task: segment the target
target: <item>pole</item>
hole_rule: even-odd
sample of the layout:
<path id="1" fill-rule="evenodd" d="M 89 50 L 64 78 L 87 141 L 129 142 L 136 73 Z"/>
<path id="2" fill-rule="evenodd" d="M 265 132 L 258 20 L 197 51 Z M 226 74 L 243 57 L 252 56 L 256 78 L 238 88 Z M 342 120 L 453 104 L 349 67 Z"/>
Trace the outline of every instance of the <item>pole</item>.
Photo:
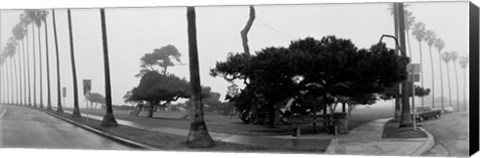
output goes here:
<path id="1" fill-rule="evenodd" d="M 415 97 L 415 74 L 413 73 L 413 69 L 412 71 L 412 102 L 413 118 L 413 130 L 416 131 L 416 118 Z"/>

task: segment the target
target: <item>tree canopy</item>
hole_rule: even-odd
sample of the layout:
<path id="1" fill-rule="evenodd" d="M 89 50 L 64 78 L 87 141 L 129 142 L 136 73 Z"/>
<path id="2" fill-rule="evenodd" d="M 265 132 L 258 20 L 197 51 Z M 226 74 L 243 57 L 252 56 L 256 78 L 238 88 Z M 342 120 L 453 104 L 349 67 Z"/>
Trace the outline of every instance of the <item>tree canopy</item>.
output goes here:
<path id="1" fill-rule="evenodd" d="M 92 103 L 105 104 L 105 98 L 102 94 L 93 92 L 90 92 L 92 93 L 88 93 L 86 96 L 86 99 Z"/>
<path id="2" fill-rule="evenodd" d="M 246 85 L 236 102 L 249 102 L 243 105 L 248 105 L 254 102 L 258 105 L 260 100 L 262 105 L 272 106 L 289 98 L 297 96 L 309 96 L 313 98 L 321 97 L 320 99 L 325 105 L 337 102 L 339 97 L 348 98 L 362 104 L 370 104 L 379 98 L 377 94 L 383 93 L 386 89 L 407 78 L 406 66 L 409 61 L 407 57 L 398 56 L 393 49 L 388 49 L 384 43 L 373 44 L 369 49 L 359 49 L 348 39 L 337 38 L 333 36 L 326 36 L 319 40 L 310 37 L 291 42 L 289 48 L 277 47 L 268 47 L 250 56 L 244 53 L 230 53 L 225 62 L 217 62 L 216 67 L 210 70 L 210 75 L 222 77 L 228 81 L 243 80 Z"/>
<path id="3" fill-rule="evenodd" d="M 157 66 L 163 69 L 163 74 L 166 74 L 167 68 L 175 65 L 173 61 L 174 60 L 178 61 L 176 62 L 181 62 L 180 58 L 181 54 L 175 46 L 171 45 L 166 45 L 168 46 L 164 46 L 159 49 L 154 49 L 152 53 L 147 53 L 139 60 L 141 60 L 141 64 L 140 66 L 145 69 L 153 71 L 154 69 L 156 72 L 155 66 Z M 146 71 L 144 69 L 141 73 L 141 75 L 143 71 Z"/>

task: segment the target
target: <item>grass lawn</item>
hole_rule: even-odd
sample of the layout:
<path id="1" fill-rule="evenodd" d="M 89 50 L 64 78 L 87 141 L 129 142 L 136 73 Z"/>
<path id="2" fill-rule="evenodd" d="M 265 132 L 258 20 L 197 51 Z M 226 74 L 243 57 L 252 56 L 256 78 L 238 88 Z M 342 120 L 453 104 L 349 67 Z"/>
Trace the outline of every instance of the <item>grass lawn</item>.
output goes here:
<path id="1" fill-rule="evenodd" d="M 398 122 L 394 122 L 391 120 L 385 124 L 385 125 L 383 133 L 382 138 L 426 138 L 427 136 L 424 132 L 417 128 L 414 132 L 413 127 L 406 127 L 400 128 Z"/>
<path id="2" fill-rule="evenodd" d="M 211 151 L 234 152 L 293 152 L 291 153 L 299 152 L 303 153 L 307 152 L 316 153 L 323 153 L 326 149 L 319 148 L 318 150 L 306 149 L 294 149 L 282 147 L 280 144 L 278 148 L 269 148 L 257 146 L 242 145 L 222 142 L 216 141 L 215 146 L 211 148 L 201 149 L 194 149 L 190 148 L 185 145 L 186 137 L 182 136 L 173 135 L 145 130 L 121 125 L 115 128 L 105 128 L 100 126 L 101 121 L 96 120 L 92 119 L 88 119 L 88 122 L 86 117 L 78 118 L 72 118 L 71 114 L 66 113 L 62 114 L 56 114 L 60 116 L 91 127 L 107 133 L 108 133 L 124 138 L 132 140 L 152 146 L 165 150 L 180 151 Z M 153 120 L 157 119 L 138 118 L 138 119 Z"/>

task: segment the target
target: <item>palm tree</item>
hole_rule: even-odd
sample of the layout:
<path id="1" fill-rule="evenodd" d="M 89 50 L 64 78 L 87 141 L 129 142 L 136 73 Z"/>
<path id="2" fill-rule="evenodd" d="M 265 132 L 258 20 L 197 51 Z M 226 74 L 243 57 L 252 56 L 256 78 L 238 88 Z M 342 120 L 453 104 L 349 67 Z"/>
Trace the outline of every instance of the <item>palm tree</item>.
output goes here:
<path id="1" fill-rule="evenodd" d="M 191 119 L 191 124 L 188 135 L 186 145 L 193 148 L 202 147 L 211 147 L 215 145 L 214 142 L 210 136 L 206 125 L 204 120 L 203 111 L 203 106 L 201 98 L 201 88 L 199 72 L 197 43 L 196 32 L 195 7 L 187 7 L 187 13 L 188 35 L 190 70 L 191 99 L 193 107 L 192 110 L 194 111 L 190 111 Z"/>
<path id="2" fill-rule="evenodd" d="M 444 52 L 442 55 L 442 60 L 446 63 L 447 67 L 446 66 L 447 72 L 448 87 L 449 97 L 449 106 L 452 106 L 451 97 L 451 86 L 450 79 L 449 70 L 448 63 L 450 62 L 452 58 L 451 57 L 451 53 L 447 52 Z"/>
<path id="3" fill-rule="evenodd" d="M 43 79 L 42 58 L 41 37 L 40 32 L 41 34 L 40 28 L 42 24 L 42 21 L 45 21 L 47 14 L 48 13 L 43 10 L 35 10 L 35 15 L 34 19 L 33 19 L 37 27 L 38 40 L 39 52 L 39 68 L 40 72 L 39 76 L 40 76 L 39 80 L 40 86 L 40 108 L 43 108 Z"/>
<path id="4" fill-rule="evenodd" d="M 419 44 L 419 48 L 420 66 L 421 64 L 420 68 L 421 86 L 424 87 L 423 70 L 423 66 L 422 61 L 423 63 L 422 56 L 422 51 L 421 46 L 422 42 L 424 39 L 426 33 L 425 24 L 421 23 L 423 22 L 417 22 L 419 23 L 415 23 L 414 28 L 412 28 L 412 34 L 416 36 L 415 37 L 417 40 Z M 423 107 L 424 103 L 424 99 L 425 98 L 421 97 L 421 104 Z M 412 59 L 412 56 L 411 57 Z"/>
<path id="5" fill-rule="evenodd" d="M 441 102 L 442 110 L 444 110 L 444 101 L 443 97 L 444 99 L 443 90 L 443 78 L 442 63 L 441 65 L 442 61 L 442 53 L 441 53 L 444 47 L 444 43 L 442 39 L 438 38 L 437 39 L 434 44 L 438 51 L 439 55 L 439 61 L 440 75 L 441 91 Z"/>
<path id="6" fill-rule="evenodd" d="M 467 106 L 466 91 L 467 87 L 466 89 L 466 82 L 467 84 L 466 80 L 467 76 L 466 75 L 466 67 L 468 66 L 469 60 L 467 56 L 464 56 L 459 58 L 459 63 L 460 65 L 463 69 L 464 78 L 462 79 L 464 79 L 463 83 L 464 83 L 463 88 L 464 94 L 463 93 L 464 100 L 463 98 L 464 102 L 464 109 L 467 110 Z"/>
<path id="7" fill-rule="evenodd" d="M 414 25 L 416 19 L 413 15 L 413 13 L 405 9 L 409 7 L 409 4 L 404 4 L 404 15 L 405 25 L 406 37 L 407 39 L 409 56 L 411 57 L 411 50 L 409 34 L 410 29 L 412 29 L 412 27 L 410 27 Z M 396 19 L 398 15 L 395 15 L 394 7 L 393 2 L 388 9 L 389 10 L 391 15 L 394 15 L 394 20 L 395 18 Z M 398 37 L 398 32 L 397 34 L 398 28 L 395 28 L 396 31 L 395 36 Z M 394 21 L 394 25 L 397 25 L 397 21 L 395 20 Z"/>
<path id="8" fill-rule="evenodd" d="M 36 107 L 37 107 L 36 96 L 36 91 L 37 93 L 36 86 L 36 61 L 35 42 L 35 31 L 33 23 L 37 19 L 36 10 L 28 9 L 30 10 L 25 10 L 25 12 L 26 18 L 24 18 L 25 22 L 26 25 L 33 24 L 31 25 L 32 35 L 32 40 L 33 64 L 33 106 Z"/>
<path id="9" fill-rule="evenodd" d="M 101 126 L 104 127 L 117 127 L 118 125 L 116 120 L 115 120 L 112 107 L 111 94 L 110 74 L 109 61 L 108 51 L 107 34 L 106 26 L 105 11 L 103 7 L 101 10 L 100 8 L 101 19 L 102 37 L 104 54 L 105 84 L 105 92 L 106 96 L 105 100 L 106 106 L 106 113 L 103 119 Z"/>
<path id="10" fill-rule="evenodd" d="M 25 65 L 25 62 L 24 64 L 20 64 L 22 63 L 20 59 L 22 58 L 20 57 L 21 53 L 18 53 L 18 57 L 20 72 L 18 80 L 19 80 L 20 84 L 20 103 L 22 106 L 26 104 L 26 100 L 24 98 L 24 92 L 25 92 L 23 87 L 26 85 L 21 82 L 26 79 L 24 79 L 25 76 L 22 77 L 22 72 L 25 72 L 21 69 L 21 65 Z M 18 42 L 21 40 L 23 40 L 25 31 L 22 25 L 19 23 L 20 24 L 16 24 L 14 28 L 13 27 L 12 32 L 17 42 Z M 20 48 L 19 49 L 18 47 L 17 52 L 20 52 Z M 20 45 L 16 45 L 19 47 L 20 47 Z"/>
<path id="11" fill-rule="evenodd" d="M 74 107 L 72 115 L 72 117 L 81 117 L 78 100 L 78 92 L 77 81 L 76 70 L 75 61 L 74 52 L 73 35 L 71 17 L 71 13 L 70 9 L 67 9 L 68 19 L 69 34 L 70 42 L 71 61 L 73 80 L 73 85 L 74 103 Z"/>
<path id="12" fill-rule="evenodd" d="M 11 88 L 10 92 L 11 100 L 10 100 L 12 105 L 13 104 L 18 105 L 19 101 L 18 103 L 18 80 L 15 79 L 17 75 L 17 70 L 16 63 L 14 59 L 14 57 L 16 49 L 16 45 L 17 45 L 16 41 L 14 37 L 10 37 L 4 50 L 4 54 L 11 59 L 10 65 L 10 82 Z M 17 92 L 17 94 L 14 94 L 13 90 L 15 89 L 15 85 L 17 85 L 17 90 L 14 92 Z M 13 84 L 14 80 L 16 80 L 15 84 Z"/>
<path id="13" fill-rule="evenodd" d="M 431 49 L 436 40 L 436 36 L 434 32 L 430 30 L 427 30 L 425 34 L 426 35 L 424 40 L 426 41 L 428 46 L 429 46 L 429 51 L 431 67 L 431 74 L 432 81 L 431 79 L 432 87 L 431 85 L 432 91 L 432 108 L 436 107 L 435 106 L 435 87 L 434 81 L 435 81 L 433 58 Z"/>
<path id="14" fill-rule="evenodd" d="M 57 75 L 57 113 L 63 113 L 63 111 L 61 99 L 61 88 L 60 71 L 59 59 L 58 44 L 57 37 L 56 24 L 55 11 L 53 8 L 52 10 L 53 27 L 54 33 L 55 45 L 56 57 Z"/>
<path id="15" fill-rule="evenodd" d="M 20 22 L 24 28 L 25 32 L 25 36 L 27 48 L 27 50 L 26 52 L 24 51 L 26 58 L 27 68 L 27 72 L 28 86 L 27 84 L 28 90 L 28 106 L 32 106 L 32 102 L 31 98 L 32 94 L 31 89 L 30 66 L 30 54 L 29 56 L 27 52 L 29 52 L 28 33 L 28 26 L 31 22 L 31 20 L 28 16 L 27 14 L 21 14 L 20 17 Z M 23 43 L 25 43 L 22 38 L 22 44 L 24 47 Z"/>
<path id="16" fill-rule="evenodd" d="M 47 110 L 52 110 L 51 103 L 50 79 L 50 66 L 49 57 L 48 32 L 48 28 L 46 20 L 48 13 L 46 10 L 42 10 L 41 13 L 41 14 L 43 17 L 43 19 L 42 20 L 45 26 L 44 27 L 45 38 L 46 52 L 46 61 L 47 79 Z"/>
<path id="17" fill-rule="evenodd" d="M 458 58 L 458 53 L 456 51 L 452 51 L 450 55 L 451 60 L 453 65 L 452 65 L 454 69 L 455 75 L 456 86 L 457 94 L 457 110 L 460 111 L 459 96 L 458 78 L 456 66 L 456 61 Z"/>

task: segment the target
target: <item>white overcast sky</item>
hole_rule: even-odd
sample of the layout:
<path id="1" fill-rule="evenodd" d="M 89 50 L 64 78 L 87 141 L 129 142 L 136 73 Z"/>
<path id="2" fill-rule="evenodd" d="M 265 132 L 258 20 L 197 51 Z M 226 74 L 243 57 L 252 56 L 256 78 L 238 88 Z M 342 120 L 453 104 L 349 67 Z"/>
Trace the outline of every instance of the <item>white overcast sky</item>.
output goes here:
<path id="1" fill-rule="evenodd" d="M 295 40 L 309 36 L 319 39 L 327 35 L 335 35 L 342 38 L 349 38 L 360 48 L 366 48 L 377 42 L 382 34 L 393 34 L 393 16 L 388 12 L 389 3 L 366 3 L 364 4 L 325 4 L 281 5 L 266 5 L 256 6 L 256 18 L 249 33 L 249 43 L 251 51 L 258 51 L 265 47 L 276 46 L 288 46 L 291 40 Z M 181 61 L 188 64 L 188 50 L 186 14 L 186 7 L 148 7 L 146 8 L 107 8 L 106 13 L 110 62 L 113 103 L 117 105 L 124 104 L 123 97 L 127 91 L 138 85 L 140 78 L 133 77 L 140 70 L 139 59 L 146 53 L 150 53 L 154 49 L 170 44 L 176 46 L 182 55 Z M 211 87 L 213 91 L 221 93 L 223 98 L 229 83 L 219 77 L 214 78 L 209 75 L 209 69 L 214 67 L 216 61 L 224 61 L 229 52 L 243 52 L 239 31 L 244 27 L 248 17 L 248 6 L 242 6 L 222 6 L 196 7 L 197 31 L 201 81 L 202 85 Z M 92 91 L 104 94 L 103 54 L 102 50 L 99 9 L 72 9 L 73 33 L 79 92 L 79 100 L 83 102 L 82 79 L 91 79 L 93 83 Z M 426 28 L 432 30 L 445 41 L 444 51 L 457 51 L 461 57 L 468 55 L 468 2 L 415 2 L 407 9 L 412 11 L 417 20 L 426 23 Z M 56 17 L 61 65 L 61 85 L 67 87 L 67 107 L 73 102 L 72 91 L 73 87 L 70 60 L 70 52 L 67 22 L 67 13 L 65 9 L 56 9 Z M 19 14 L 23 10 L 2 10 L 1 46 L 4 47 L 6 41 L 11 35 L 11 29 L 19 20 Z M 52 103 L 56 106 L 56 76 L 52 21 L 51 12 L 48 17 L 49 42 L 52 94 Z M 431 70 L 427 45 L 422 46 L 425 77 L 424 87 L 431 88 Z M 171 73 L 189 79 L 188 66 L 176 66 L 167 70 Z M 419 62 L 418 43 L 411 34 L 411 44 L 413 55 L 413 62 Z M 453 65 L 449 63 L 452 85 L 452 91 L 456 90 Z M 463 70 L 457 66 L 460 88 L 463 87 Z M 438 67 L 438 52 L 433 48 L 434 67 Z M 448 97 L 446 72 L 444 83 L 444 95 Z M 438 70 L 435 70 L 436 87 L 440 86 Z M 387 38 L 387 46 L 394 48 L 393 41 Z M 44 99 L 46 103 L 46 78 L 44 78 Z M 440 93 L 440 89 L 436 88 L 436 98 Z M 44 42 L 44 36 L 42 27 L 42 42 Z"/>

